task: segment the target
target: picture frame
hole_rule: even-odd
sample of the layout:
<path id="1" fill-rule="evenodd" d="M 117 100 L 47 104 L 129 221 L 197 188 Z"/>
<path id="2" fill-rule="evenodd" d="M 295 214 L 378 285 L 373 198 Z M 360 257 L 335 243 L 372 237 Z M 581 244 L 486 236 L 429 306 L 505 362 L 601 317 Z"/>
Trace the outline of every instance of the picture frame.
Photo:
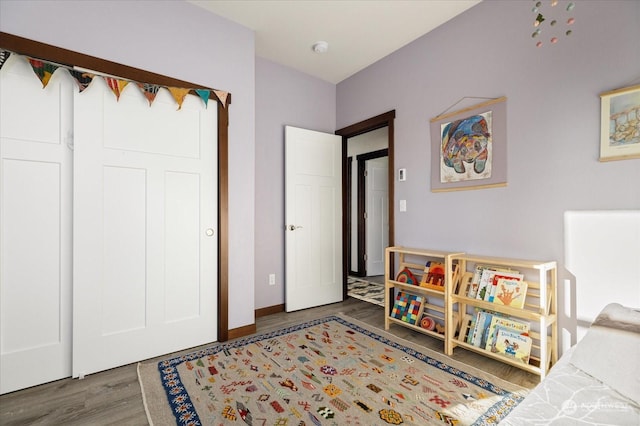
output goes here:
<path id="1" fill-rule="evenodd" d="M 614 90 L 600 94 L 601 102 L 601 122 L 600 155 L 599 159 L 601 162 L 608 161 L 640 158 L 640 85 L 635 85 Z"/>
<path id="2" fill-rule="evenodd" d="M 507 97 L 500 97 L 435 117 L 430 122 L 431 152 L 431 192 L 441 192 L 493 188 L 507 186 L 507 148 L 506 125 Z"/>

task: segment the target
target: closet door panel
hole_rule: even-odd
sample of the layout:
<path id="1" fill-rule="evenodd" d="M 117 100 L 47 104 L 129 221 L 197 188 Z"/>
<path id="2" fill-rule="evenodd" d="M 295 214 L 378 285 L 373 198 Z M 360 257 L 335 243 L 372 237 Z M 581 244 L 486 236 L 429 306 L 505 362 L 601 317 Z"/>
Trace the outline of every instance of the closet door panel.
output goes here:
<path id="1" fill-rule="evenodd" d="M 201 221 L 200 216 L 200 178 L 197 174 L 180 172 L 165 172 L 165 222 L 164 226 L 165 244 L 165 266 L 164 271 L 165 293 L 165 300 L 172 302 L 166 306 L 166 321 L 178 321 L 196 317 L 200 314 L 200 285 L 200 242 L 198 225 Z"/>
<path id="2" fill-rule="evenodd" d="M 146 188 L 146 173 L 144 169 L 113 167 L 103 167 L 104 194 L 103 199 L 104 223 L 103 245 L 104 267 L 104 284 L 102 288 L 102 302 L 103 308 L 102 331 L 105 335 L 145 328 L 146 322 L 146 305 L 145 300 L 146 288 L 146 219 L 147 213 L 145 200 Z"/>
<path id="3" fill-rule="evenodd" d="M 72 79 L 63 69 L 55 73 L 45 89 L 24 58 L 12 55 L 0 71 L 0 333 L 0 394 L 71 376 L 71 294 L 72 152 L 69 147 L 72 124 Z"/>
<path id="4" fill-rule="evenodd" d="M 7 281 L 2 292 L 2 323 L 8 327 L 3 327 L 3 352 L 7 353 L 59 343 L 60 329 L 60 305 L 48 301 L 60 299 L 60 198 L 60 164 L 30 161 L 3 159 L 3 242 L 7 252 L 3 254 L 3 274 Z"/>
<path id="5" fill-rule="evenodd" d="M 189 113 L 187 105 L 183 114 L 176 114 L 177 105 L 174 100 L 169 98 L 168 92 L 164 92 L 159 95 L 158 102 L 149 107 L 146 98 L 140 98 L 131 93 L 131 87 L 123 95 L 127 101 L 120 103 L 104 103 L 104 147 L 115 150 L 131 152 L 138 152 L 196 159 L 200 157 L 200 139 L 199 118 L 198 114 Z M 123 126 L 122 123 L 129 121 L 132 116 L 136 117 L 137 126 Z M 133 100 L 139 98 L 137 102 Z"/>
<path id="6" fill-rule="evenodd" d="M 73 376 L 79 376 L 206 343 L 216 340 L 217 297 L 216 164 L 217 110 L 209 105 L 207 109 L 198 97 L 188 96 L 180 110 L 168 91 L 161 89 L 151 107 L 137 87 L 128 84 L 117 101 L 102 79 L 95 79 L 90 87 L 75 97 L 76 177 L 74 211 L 74 319 Z"/>

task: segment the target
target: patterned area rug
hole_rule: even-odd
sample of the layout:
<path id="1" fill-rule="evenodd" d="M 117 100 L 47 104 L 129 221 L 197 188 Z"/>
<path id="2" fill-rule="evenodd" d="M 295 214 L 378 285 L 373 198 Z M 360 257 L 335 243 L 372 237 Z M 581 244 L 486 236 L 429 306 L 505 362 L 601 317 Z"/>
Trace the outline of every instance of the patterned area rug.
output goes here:
<path id="1" fill-rule="evenodd" d="M 498 423 L 520 402 L 528 391 L 444 356 L 344 316 L 331 316 L 287 328 L 218 345 L 189 354 L 155 363 L 139 364 L 138 372 L 150 425 L 183 425 L 369 425 L 401 424 L 416 425 L 469 424 L 482 425 Z"/>
<path id="2" fill-rule="evenodd" d="M 384 284 L 372 282 L 353 277 L 348 277 L 347 286 L 348 284 L 348 296 L 381 306 L 384 306 Z"/>

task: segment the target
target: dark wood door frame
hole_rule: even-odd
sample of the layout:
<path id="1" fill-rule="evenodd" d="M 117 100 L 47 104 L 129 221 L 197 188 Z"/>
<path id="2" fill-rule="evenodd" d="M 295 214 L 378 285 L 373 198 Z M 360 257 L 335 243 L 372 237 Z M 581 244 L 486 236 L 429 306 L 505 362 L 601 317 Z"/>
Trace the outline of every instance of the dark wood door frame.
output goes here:
<path id="1" fill-rule="evenodd" d="M 77 66 L 98 71 L 136 81 L 174 87 L 201 87 L 201 85 L 180 80 L 87 55 L 6 33 L 0 31 L 0 47 L 20 54 L 69 66 Z M 228 203 L 228 140 L 229 106 L 231 102 L 231 95 L 227 96 L 225 106 L 213 94 L 209 97 L 215 101 L 218 109 L 218 131 L 216 144 L 218 148 L 218 292 L 217 332 L 218 341 L 225 341 L 229 340 L 228 319 Z"/>
<path id="2" fill-rule="evenodd" d="M 353 170 L 353 157 L 347 157 L 347 175 L 346 182 L 348 182 L 346 189 L 347 193 L 346 198 L 348 200 L 345 211 L 346 217 L 346 228 L 348 237 L 346 246 L 347 248 L 346 263 L 347 275 L 354 275 L 354 271 L 352 269 L 351 255 L 352 249 L 352 240 L 351 236 L 352 220 L 352 202 L 353 192 L 352 188 Z"/>
<path id="3" fill-rule="evenodd" d="M 384 149 L 362 154 L 357 156 L 357 229 L 358 247 L 357 251 L 358 269 L 357 276 L 367 276 L 366 262 L 365 258 L 367 241 L 366 236 L 367 231 L 365 215 L 366 209 L 366 178 L 365 173 L 367 160 L 371 160 L 388 156 L 388 148 Z M 348 230 L 349 242 L 352 238 L 350 227 Z M 349 247 L 347 256 L 351 256 L 351 249 Z"/>
<path id="4" fill-rule="evenodd" d="M 347 199 L 349 183 L 347 179 L 348 171 L 347 151 L 348 139 L 365 133 L 385 127 L 388 127 L 388 145 L 389 169 L 388 183 L 389 189 L 389 245 L 392 246 L 394 242 L 394 180 L 394 129 L 395 109 L 352 125 L 343 128 L 336 131 L 335 134 L 342 137 L 342 159 L 343 197 L 342 203 L 343 221 L 343 228 L 342 232 L 343 244 L 343 297 L 347 299 L 347 284 L 348 266 L 347 253 L 349 249 L 348 244 L 348 223 L 347 212 L 349 200 Z"/>

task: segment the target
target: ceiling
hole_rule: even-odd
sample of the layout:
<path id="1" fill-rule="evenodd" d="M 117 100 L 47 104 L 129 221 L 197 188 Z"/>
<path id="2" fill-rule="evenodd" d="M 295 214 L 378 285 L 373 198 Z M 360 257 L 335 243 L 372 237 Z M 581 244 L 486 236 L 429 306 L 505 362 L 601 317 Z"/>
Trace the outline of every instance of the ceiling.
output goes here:
<path id="1" fill-rule="evenodd" d="M 255 31 L 255 41 L 256 55 L 327 81 L 336 84 L 423 35 L 480 2 L 479 0 L 258 0 L 186 0 L 194 4 Z M 322 54 L 314 53 L 311 46 L 318 41 L 326 41 L 329 45 L 328 51 Z"/>

